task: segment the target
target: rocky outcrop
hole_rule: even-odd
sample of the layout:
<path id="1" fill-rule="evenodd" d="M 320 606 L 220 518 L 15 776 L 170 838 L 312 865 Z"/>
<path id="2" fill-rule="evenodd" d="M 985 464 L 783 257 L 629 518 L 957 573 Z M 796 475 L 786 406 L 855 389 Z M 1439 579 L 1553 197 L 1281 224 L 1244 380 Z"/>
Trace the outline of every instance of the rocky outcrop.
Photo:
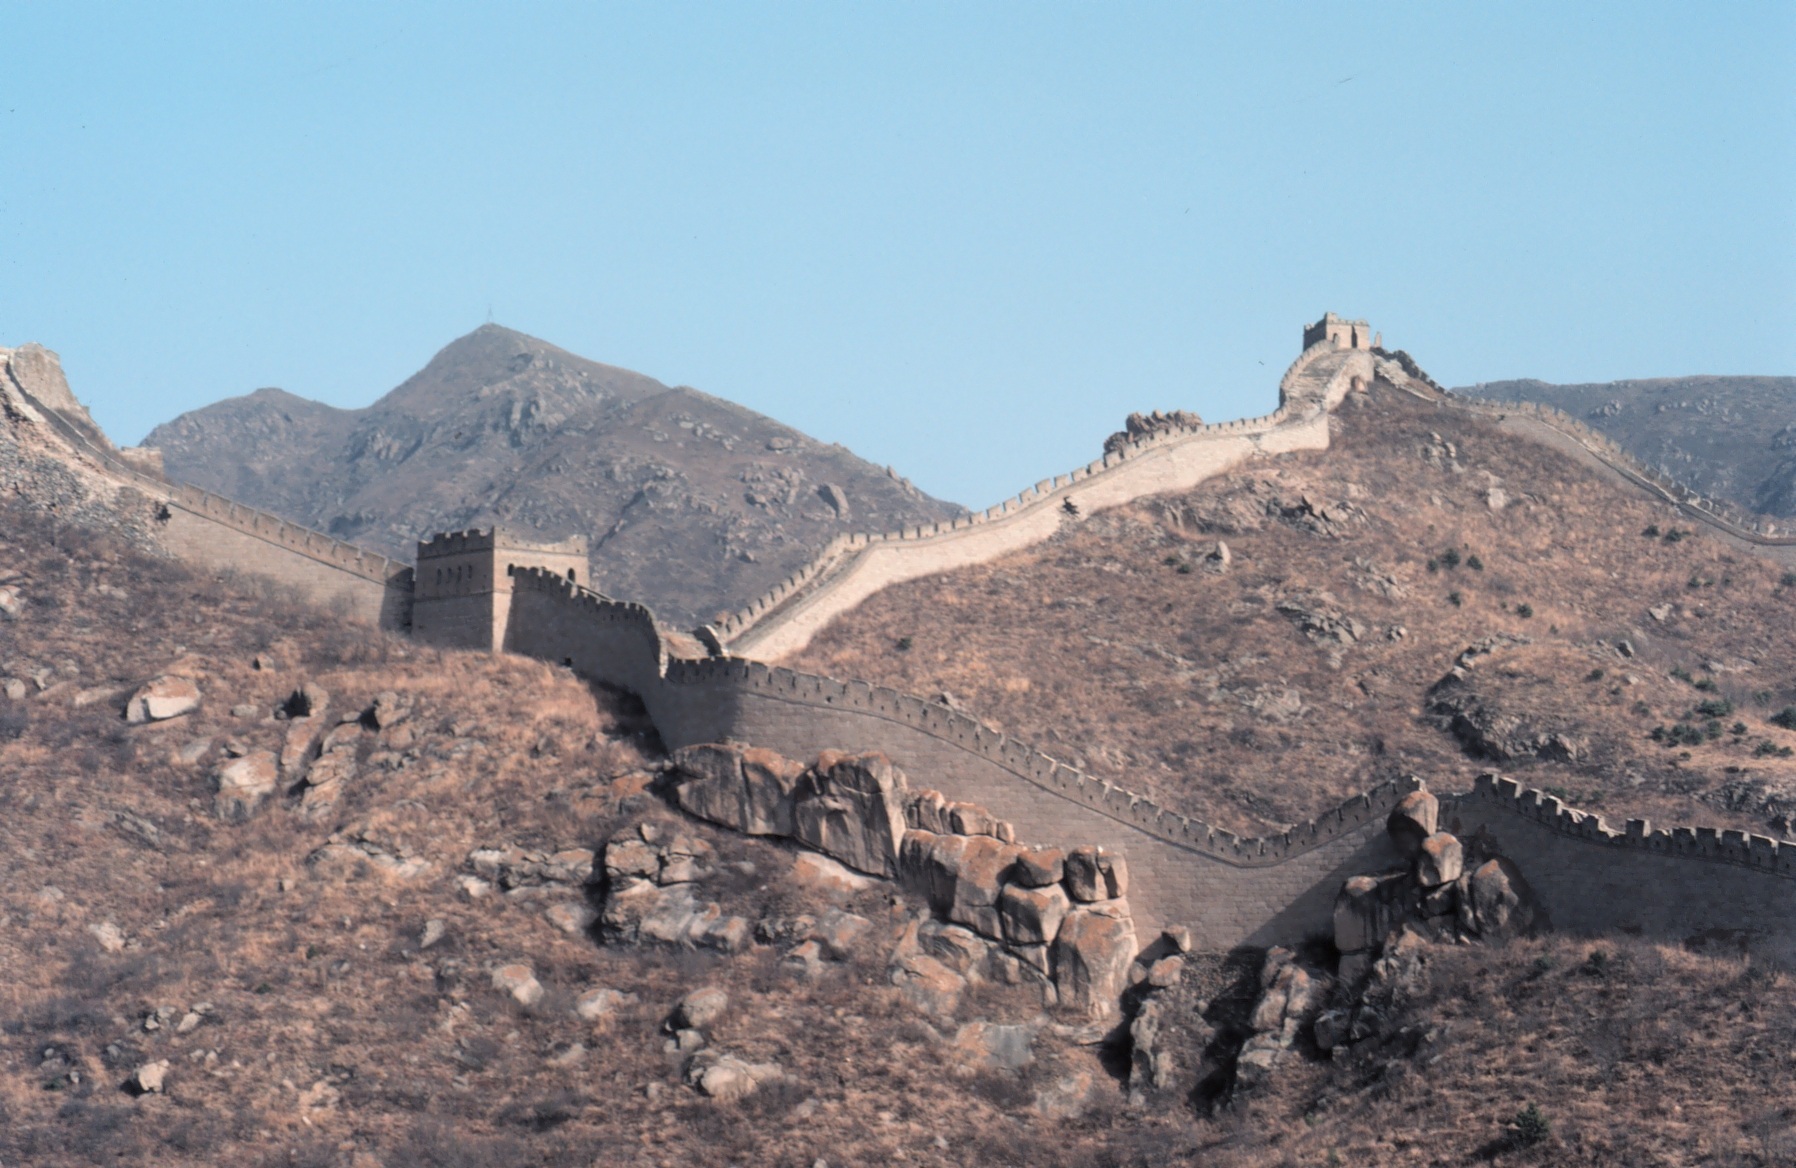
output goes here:
<path id="1" fill-rule="evenodd" d="M 231 758 L 220 765 L 215 774 L 214 812 L 220 819 L 237 820 L 248 818 L 277 789 L 279 778 L 278 763 L 272 751 L 250 751 L 240 757 Z"/>
<path id="2" fill-rule="evenodd" d="M 890 878 L 897 874 L 898 852 L 905 833 L 905 778 L 883 754 L 846 755 L 828 751 L 800 776 L 793 798 L 793 837 L 857 870 Z"/>
<path id="3" fill-rule="evenodd" d="M 1185 410 L 1174 410 L 1166 413 L 1157 409 L 1147 414 L 1137 412 L 1129 414 L 1125 420 L 1125 428 L 1109 436 L 1104 443 L 1104 452 L 1115 453 L 1154 435 L 1181 429 L 1196 429 L 1204 424 L 1197 413 Z"/>
<path id="4" fill-rule="evenodd" d="M 681 944 L 700 946 L 732 953 L 746 949 L 752 940 L 753 928 L 744 917 L 724 914 L 718 902 L 702 900 L 694 889 L 713 875 L 711 848 L 703 840 L 670 832 L 655 823 L 644 823 L 615 834 L 605 844 L 602 863 L 604 904 L 598 919 L 601 935 L 611 942 Z"/>

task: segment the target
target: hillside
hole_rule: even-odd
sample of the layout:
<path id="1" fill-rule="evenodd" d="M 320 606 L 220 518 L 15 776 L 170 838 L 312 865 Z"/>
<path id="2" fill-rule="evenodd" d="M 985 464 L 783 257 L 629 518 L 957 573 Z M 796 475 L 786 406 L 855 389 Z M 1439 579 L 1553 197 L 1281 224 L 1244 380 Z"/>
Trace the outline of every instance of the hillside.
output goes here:
<path id="1" fill-rule="evenodd" d="M 665 619 L 688 626 L 740 605 L 780 581 L 837 533 L 928 522 L 960 512 L 838 446 L 826 445 L 752 411 L 686 387 L 667 387 L 643 375 L 586 360 L 523 334 L 489 324 L 450 344 L 416 375 L 367 408 L 344 411 L 271 388 L 204 407 L 157 427 L 144 443 L 161 451 L 169 475 L 406 561 L 420 536 L 499 523 L 553 540 L 580 533 L 589 537 L 597 586 L 614 595 L 651 600 Z"/>
<path id="2" fill-rule="evenodd" d="M 1708 497 L 1725 500 L 1747 510 L 1777 516 L 1796 516 L 1796 377 L 1698 376 L 1565 385 L 1525 379 L 1484 383 L 1452 391 L 1498 400 L 1532 401 L 1557 407 L 1604 433 L 1636 457 Z"/>
<path id="3" fill-rule="evenodd" d="M 1055 539 L 1000 561 L 891 587 L 832 624 L 788 665 L 839 678 L 862 678 L 953 703 L 1028 743 L 1183 813 L 1250 835 L 1284 828 L 1386 778 L 1415 772 L 1440 789 L 1465 790 L 1478 770 L 1494 766 L 1619 822 L 1633 815 L 1788 835 L 1796 808 L 1796 714 L 1779 716 L 1796 698 L 1796 648 L 1784 633 L 1796 612 L 1796 581 L 1782 567 L 1687 530 L 1676 514 L 1560 453 L 1510 434 L 1494 423 L 1418 400 L 1382 384 L 1341 408 L 1331 449 L 1260 462 L 1189 491 L 1066 521 Z"/>
<path id="4" fill-rule="evenodd" d="M 1162 1087 L 1127 1105 L 1128 1042 L 1046 1016 L 1032 992 L 992 983 L 927 1010 L 886 975 L 920 909 L 888 884 L 803 867 L 789 847 L 731 834 L 677 815 L 653 795 L 659 747 L 633 704 L 536 661 L 432 649 L 345 625 L 251 582 L 215 579 L 11 505 L 0 509 L 5 614 L 0 626 L 0 1161 L 57 1167 L 107 1162 L 325 1168 L 478 1168 L 485 1165 L 1003 1165 L 1260 1168 L 1315 1163 L 1781 1164 L 1793 1153 L 1791 1124 L 1777 1093 L 1790 1074 L 1788 975 L 1734 956 L 1634 941 L 1534 940 L 1425 948 L 1381 1034 L 1334 1058 L 1301 1043 L 1267 1083 L 1231 1086 L 1229 1066 L 1247 1028 L 1260 954 L 1190 955 L 1164 1000 Z M 754 941 L 738 951 L 626 943 L 580 928 L 606 887 L 583 887 L 586 867 L 639 837 L 695 856 L 703 893 L 754 925 Z M 318 752 L 301 780 L 241 805 L 219 799 L 225 768 L 309 741 Z M 691 1084 L 688 1036 L 778 1075 L 743 1100 L 709 1097 Z M 151 678 L 192 682 L 199 705 L 142 725 L 120 714 Z M 790 930 L 832 915 L 868 922 L 805 964 Z M 724 990 L 724 1014 L 676 1037 L 665 1021 L 687 994 Z M 1509 1135 L 1530 1104 L 1541 1109 L 1524 1148 Z"/>

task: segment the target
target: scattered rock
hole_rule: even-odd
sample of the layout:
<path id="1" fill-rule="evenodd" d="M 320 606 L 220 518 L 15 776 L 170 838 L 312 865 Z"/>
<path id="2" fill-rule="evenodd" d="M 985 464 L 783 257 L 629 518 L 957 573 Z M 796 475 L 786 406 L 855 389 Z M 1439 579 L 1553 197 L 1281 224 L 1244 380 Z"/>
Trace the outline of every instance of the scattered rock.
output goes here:
<path id="1" fill-rule="evenodd" d="M 527 1008 L 533 1007 L 541 1001 L 544 995 L 543 988 L 534 975 L 532 967 L 524 963 L 512 963 L 495 968 L 491 977 L 493 988 L 510 996 L 521 1005 Z"/>
<path id="2" fill-rule="evenodd" d="M 857 945 L 872 928 L 872 922 L 863 917 L 831 908 L 819 921 L 813 939 L 820 943 L 824 953 L 833 961 L 846 961 L 851 958 Z"/>
<path id="3" fill-rule="evenodd" d="M 134 1093 L 139 1095 L 164 1092 L 167 1073 L 171 1067 L 168 1059 L 159 1059 L 140 1066 L 133 1072 L 126 1087 Z"/>
<path id="4" fill-rule="evenodd" d="M 723 989 L 715 987 L 704 987 L 687 994 L 678 1002 L 670 1016 L 670 1024 L 673 1029 L 705 1029 L 720 1018 L 729 1005 L 729 996 Z"/>
<path id="5" fill-rule="evenodd" d="M 965 987 L 965 980 L 942 962 L 919 952 L 904 956 L 895 963 L 890 972 L 891 981 L 914 1008 L 937 1017 L 952 1017 L 959 1004 L 961 994 Z"/>
<path id="6" fill-rule="evenodd" d="M 433 918 L 426 921 L 420 937 L 420 950 L 427 950 L 441 941 L 446 934 L 446 924 L 441 918 Z"/>
<path id="7" fill-rule="evenodd" d="M 1046 944 L 1054 939 L 1071 907 L 1071 902 L 1060 886 L 1028 887 L 1012 884 L 1004 887 L 998 901 L 997 907 L 1003 939 L 1008 942 L 1027 945 Z"/>
<path id="8" fill-rule="evenodd" d="M 994 938 L 1003 935 L 997 903 L 1003 888 L 1002 877 L 1011 867 L 1020 849 L 988 836 L 939 835 L 919 830 L 904 834 L 900 867 L 902 884 L 925 894 L 933 910 L 940 916 Z"/>
<path id="9" fill-rule="evenodd" d="M 0 587 L 0 615 L 9 620 L 17 620 L 22 615 L 24 608 L 24 603 L 16 591 L 9 587 Z"/>
<path id="10" fill-rule="evenodd" d="M 1487 860 L 1469 876 L 1467 895 L 1462 897 L 1462 903 L 1469 905 L 1472 928 L 1480 935 L 1488 939 L 1496 939 L 1525 931 L 1532 923 L 1531 899 L 1526 896 L 1526 886 L 1512 863 L 1500 857 Z"/>
<path id="11" fill-rule="evenodd" d="M 88 927 L 105 952 L 114 953 L 122 951 L 125 947 L 126 937 L 114 922 L 108 920 Z"/>
<path id="12" fill-rule="evenodd" d="M 215 775 L 214 813 L 219 819 L 238 820 L 247 818 L 256 811 L 263 801 L 275 792 L 279 781 L 279 772 L 276 758 L 272 751 L 260 750 L 227 760 L 219 767 Z"/>
<path id="13" fill-rule="evenodd" d="M 586 904 L 574 902 L 560 902 L 549 907 L 543 914 L 546 920 L 557 929 L 569 935 L 576 936 L 583 934 L 597 919 L 597 913 Z"/>
<path id="14" fill-rule="evenodd" d="M 604 987 L 597 987 L 584 992 L 576 999 L 574 1011 L 581 1019 L 590 1022 L 599 1022 L 611 1018 L 627 1007 L 636 1005 L 639 999 L 636 995 Z"/>
<path id="15" fill-rule="evenodd" d="M 960 1026 L 953 1040 L 953 1046 L 978 1067 L 993 1070 L 1017 1071 L 1035 1061 L 1032 1045 L 1036 1030 L 1029 1026 L 976 1021 Z"/>
<path id="16" fill-rule="evenodd" d="M 126 702 L 125 721 L 135 725 L 171 719 L 188 713 L 199 706 L 201 698 L 198 686 L 191 679 L 164 675 L 153 680 L 135 691 Z"/>
<path id="17" fill-rule="evenodd" d="M 781 1069 L 773 1063 L 752 1064 L 733 1056 L 704 1052 L 693 1057 L 688 1064 L 684 1076 L 685 1082 L 703 1095 L 723 1103 L 735 1102 L 752 1094 L 763 1085 L 782 1077 Z"/>

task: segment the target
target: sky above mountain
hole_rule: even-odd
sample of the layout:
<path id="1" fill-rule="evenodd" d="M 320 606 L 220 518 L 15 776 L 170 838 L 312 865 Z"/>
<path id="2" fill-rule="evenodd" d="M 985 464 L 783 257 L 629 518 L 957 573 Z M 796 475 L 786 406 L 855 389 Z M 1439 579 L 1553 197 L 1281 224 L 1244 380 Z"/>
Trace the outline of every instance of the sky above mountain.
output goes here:
<path id="1" fill-rule="evenodd" d="M 268 384 L 342 407 L 366 406 L 446 343 L 490 318 L 600 360 L 736 401 L 908 474 L 923 490 L 976 507 L 1091 458 L 1129 410 L 1184 407 L 1218 420 L 1268 410 L 1304 323 L 1328 309 L 1365 318 L 1447 385 L 1529 376 L 1557 382 L 1796 370 L 1796 88 L 1796 9 L 1786 4 L 1585 6 L 1091 5 L 111 5 L 9 6 L 0 95 L 0 344 L 37 340 L 57 350 L 97 420 L 123 442 L 184 411 Z"/>

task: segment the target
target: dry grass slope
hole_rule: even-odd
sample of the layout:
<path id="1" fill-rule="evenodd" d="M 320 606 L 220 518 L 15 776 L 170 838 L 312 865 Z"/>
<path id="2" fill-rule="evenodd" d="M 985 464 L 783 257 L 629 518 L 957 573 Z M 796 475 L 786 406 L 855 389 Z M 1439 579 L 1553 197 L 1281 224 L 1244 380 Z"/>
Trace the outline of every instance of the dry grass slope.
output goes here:
<path id="1" fill-rule="evenodd" d="M 822 633 L 792 666 L 836 677 L 858 677 L 953 701 L 1028 742 L 1186 813 L 1246 834 L 1280 828 L 1392 775 L 1413 771 L 1441 789 L 1463 788 L 1492 763 L 1605 814 L 1786 832 L 1796 803 L 1795 733 L 1773 720 L 1796 698 L 1796 648 L 1787 632 L 1796 613 L 1796 582 L 1780 567 L 1683 530 L 1674 515 L 1549 450 L 1380 386 L 1342 407 L 1330 451 L 1271 459 L 1177 496 L 1159 497 L 1069 523 L 1055 540 L 1000 562 L 904 584 L 877 595 Z M 1435 688 L 1469 646 L 1487 644 L 1459 686 Z M 1230 551 L 1225 571 L 1208 559 L 1220 539 Z"/>

